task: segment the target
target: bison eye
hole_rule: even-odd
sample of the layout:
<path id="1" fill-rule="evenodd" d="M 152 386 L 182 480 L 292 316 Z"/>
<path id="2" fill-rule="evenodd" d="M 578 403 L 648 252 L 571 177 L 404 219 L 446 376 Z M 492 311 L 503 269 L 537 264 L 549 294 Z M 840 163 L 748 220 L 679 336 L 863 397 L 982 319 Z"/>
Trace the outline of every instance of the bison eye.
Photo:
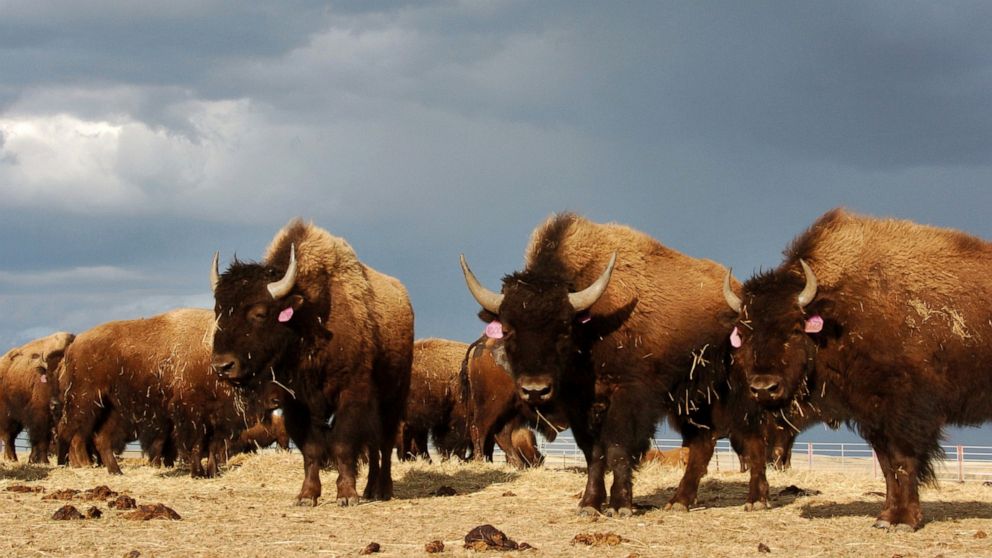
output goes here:
<path id="1" fill-rule="evenodd" d="M 249 309 L 248 316 L 250 320 L 256 323 L 261 323 L 265 321 L 268 315 L 268 310 L 267 306 L 263 305 L 255 305 Z"/>

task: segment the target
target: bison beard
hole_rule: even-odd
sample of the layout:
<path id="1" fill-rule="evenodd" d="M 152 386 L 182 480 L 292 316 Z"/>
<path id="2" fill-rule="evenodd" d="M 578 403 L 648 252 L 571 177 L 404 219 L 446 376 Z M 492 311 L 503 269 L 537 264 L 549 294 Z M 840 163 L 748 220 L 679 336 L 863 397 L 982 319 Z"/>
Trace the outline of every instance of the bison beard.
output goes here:
<path id="1" fill-rule="evenodd" d="M 588 481 L 579 505 L 581 514 L 599 511 L 606 499 L 604 476 L 608 467 L 614 476 L 607 513 L 632 514 L 632 473 L 647 449 L 657 423 L 667 414 L 691 450 L 686 472 L 667 508 L 685 510 L 695 502 L 699 482 L 713 453 L 716 438 L 734 433 L 741 441 L 752 473 L 746 508 L 766 507 L 768 490 L 765 475 L 765 447 L 760 424 L 767 418 L 744 394 L 743 378 L 730 376 L 728 331 L 735 315 L 725 308 L 720 286 L 727 269 L 711 261 L 690 258 L 665 247 L 644 234 L 620 225 L 599 225 L 568 213 L 553 217 L 532 234 L 524 270 L 504 278 L 501 294 L 483 289 L 462 260 L 467 287 L 483 308 L 480 317 L 484 322 L 499 321 L 508 358 L 520 398 L 534 404 L 555 403 L 563 410 L 588 463 Z"/>
<path id="2" fill-rule="evenodd" d="M 404 287 L 396 280 L 361 263 L 346 242 L 314 226 L 295 219 L 276 235 L 262 264 L 235 262 L 220 276 L 216 256 L 211 274 L 215 298 L 216 329 L 212 364 L 219 375 L 257 398 L 264 382 L 273 378 L 288 390 L 282 402 L 287 433 L 304 455 L 305 480 L 297 498 L 299 503 L 316 505 L 321 492 L 320 467 L 332 462 L 338 469 L 337 500 L 341 506 L 359 502 L 356 484 L 358 456 L 369 452 L 369 478 L 363 494 L 366 499 L 388 499 L 392 496 L 391 457 L 398 425 L 404 411 L 409 386 L 413 339 L 413 313 Z"/>
<path id="3" fill-rule="evenodd" d="M 992 327 L 987 306 L 992 292 L 992 244 L 959 232 L 899 221 L 858 216 L 836 208 L 820 218 L 791 244 L 780 267 L 752 278 L 743 285 L 741 297 L 727 296 L 727 302 L 740 310 L 741 342 L 734 359 L 746 374 L 755 399 L 772 408 L 787 409 L 800 405 L 815 409 L 824 420 L 850 422 L 873 447 L 886 480 L 887 496 L 875 526 L 914 531 L 923 523 L 918 490 L 919 482 L 934 482 L 933 458 L 941 454 L 939 441 L 944 424 L 975 425 L 992 419 L 992 374 L 987 373 L 992 365 Z"/>

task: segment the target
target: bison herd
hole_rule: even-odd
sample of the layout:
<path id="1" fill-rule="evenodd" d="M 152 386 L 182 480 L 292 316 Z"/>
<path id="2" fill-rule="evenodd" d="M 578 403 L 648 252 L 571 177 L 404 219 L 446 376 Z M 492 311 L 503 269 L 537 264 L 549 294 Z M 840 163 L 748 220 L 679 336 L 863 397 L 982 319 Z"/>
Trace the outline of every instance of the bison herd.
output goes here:
<path id="1" fill-rule="evenodd" d="M 534 430 L 549 439 L 569 427 L 587 462 L 587 481 L 577 508 L 580 514 L 632 515 L 634 472 L 644 459 L 679 463 L 686 468 L 665 509 L 687 510 L 693 503 L 718 438 L 729 437 L 750 477 L 745 509 L 768 507 L 767 463 L 786 467 L 794 434 L 816 422 L 851 425 L 873 446 L 886 481 L 886 499 L 874 526 L 915 531 L 923 522 L 918 486 L 932 482 L 944 425 L 979 425 L 992 417 L 992 244 L 964 233 L 896 220 L 871 218 L 836 209 L 823 215 L 791 243 L 780 266 L 740 282 L 718 262 L 686 256 L 627 226 L 594 223 L 573 214 L 554 215 L 535 229 L 525 253 L 525 268 L 505 276 L 498 291 L 481 285 L 462 256 L 461 266 L 469 293 L 478 302 L 486 333 L 472 344 L 439 339 L 413 340 L 413 309 L 401 282 L 362 263 L 345 240 L 297 219 L 278 232 L 260 263 L 235 261 L 222 273 L 217 254 L 210 269 L 215 309 L 179 309 L 149 318 L 107 323 L 77 334 L 57 333 L 8 351 L 0 360 L 0 430 L 6 459 L 15 461 L 14 438 L 26 429 L 31 443 L 30 462 L 48 462 L 52 439 L 58 463 L 78 467 L 100 464 L 119 475 L 117 454 L 135 440 L 154 466 L 187 462 L 193 476 L 213 477 L 229 455 L 277 442 L 285 449 L 291 440 L 304 457 L 304 479 L 296 502 L 314 506 L 322 494 L 320 470 L 331 465 L 337 472 L 334 497 L 341 506 L 392 497 L 391 459 L 429 458 L 429 442 L 441 459 L 490 459 L 497 444 L 519 468 L 541 464 Z M 653 432 L 665 419 L 683 436 L 683 448 L 668 455 L 648 450 Z M 368 463 L 368 482 L 360 494 L 356 485 L 359 462 Z"/>

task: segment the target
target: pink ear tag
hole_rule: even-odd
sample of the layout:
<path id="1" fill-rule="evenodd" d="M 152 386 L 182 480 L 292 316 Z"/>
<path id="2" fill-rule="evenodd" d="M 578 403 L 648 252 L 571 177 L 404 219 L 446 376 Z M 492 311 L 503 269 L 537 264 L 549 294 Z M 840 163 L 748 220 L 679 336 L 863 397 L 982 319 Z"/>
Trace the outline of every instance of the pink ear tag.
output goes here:
<path id="1" fill-rule="evenodd" d="M 501 339 L 503 336 L 503 331 L 501 323 L 497 319 L 486 325 L 485 332 L 486 337 L 494 339 Z"/>
<path id="2" fill-rule="evenodd" d="M 40 382 L 43 383 L 47 383 L 47 374 L 44 374 L 40 375 Z"/>
<path id="3" fill-rule="evenodd" d="M 730 334 L 730 343 L 733 348 L 740 348 L 742 345 L 742 340 L 739 331 L 736 326 Z"/>
<path id="4" fill-rule="evenodd" d="M 807 333 L 818 333 L 822 331 L 824 324 L 823 318 L 819 315 L 814 315 L 807 319 L 805 323 L 804 331 Z"/>
<path id="5" fill-rule="evenodd" d="M 290 306 L 279 313 L 278 318 L 278 322 L 283 323 L 288 322 L 292 317 L 294 313 L 292 306 Z"/>

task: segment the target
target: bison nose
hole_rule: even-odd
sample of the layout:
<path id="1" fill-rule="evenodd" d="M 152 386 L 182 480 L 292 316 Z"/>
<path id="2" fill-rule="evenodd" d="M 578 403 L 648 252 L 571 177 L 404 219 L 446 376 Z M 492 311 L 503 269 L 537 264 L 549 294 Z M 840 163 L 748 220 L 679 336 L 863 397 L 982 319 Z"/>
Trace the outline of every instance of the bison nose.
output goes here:
<path id="1" fill-rule="evenodd" d="M 760 402 L 769 402 L 776 401 L 782 398 L 784 394 L 784 387 L 776 378 L 767 376 L 754 377 L 750 382 L 750 389 L 752 396 Z"/>
<path id="2" fill-rule="evenodd" d="M 240 375 L 240 367 L 238 364 L 238 360 L 231 355 L 219 355 L 213 358 L 211 365 L 215 373 L 222 379 L 237 379 Z"/>
<path id="3" fill-rule="evenodd" d="M 532 404 L 540 404 L 549 401 L 553 394 L 553 387 L 550 381 L 544 380 L 528 381 L 520 383 L 519 388 L 519 396 L 526 402 Z"/>

